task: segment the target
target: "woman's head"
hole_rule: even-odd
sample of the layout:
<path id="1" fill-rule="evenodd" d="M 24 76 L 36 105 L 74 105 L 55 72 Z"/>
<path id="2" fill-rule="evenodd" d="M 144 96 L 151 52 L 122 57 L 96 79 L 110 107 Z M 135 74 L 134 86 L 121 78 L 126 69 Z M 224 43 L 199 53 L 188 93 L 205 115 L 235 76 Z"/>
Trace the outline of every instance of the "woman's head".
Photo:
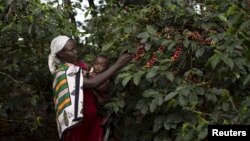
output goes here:
<path id="1" fill-rule="evenodd" d="M 61 62 L 75 63 L 77 60 L 77 54 L 76 45 L 74 41 L 68 37 L 66 36 L 58 36 L 52 40 L 50 48 L 51 48 L 51 52 L 49 56 L 49 62 L 48 60 L 49 68 L 52 74 L 55 73 L 56 69 L 56 65 L 60 63 Z"/>
<path id="2" fill-rule="evenodd" d="M 75 63 L 76 63 L 76 62 L 78 58 L 78 52 L 76 48 L 76 45 L 74 41 L 75 40 L 69 39 L 64 46 L 62 50 L 61 50 L 56 54 L 57 58 L 59 58 L 62 62 Z"/>

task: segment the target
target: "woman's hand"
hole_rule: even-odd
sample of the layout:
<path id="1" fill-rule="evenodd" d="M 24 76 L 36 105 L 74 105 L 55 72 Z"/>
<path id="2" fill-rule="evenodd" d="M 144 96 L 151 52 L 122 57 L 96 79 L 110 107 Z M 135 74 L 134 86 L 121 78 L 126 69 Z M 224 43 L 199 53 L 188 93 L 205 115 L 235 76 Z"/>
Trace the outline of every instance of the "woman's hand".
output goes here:
<path id="1" fill-rule="evenodd" d="M 116 65 L 120 68 L 127 64 L 132 58 L 132 55 L 128 53 L 121 55 L 117 60 L 115 64 Z"/>
<path id="2" fill-rule="evenodd" d="M 127 53 L 122 55 L 117 59 L 117 60 L 115 64 L 108 68 L 108 70 L 104 71 L 105 72 L 99 74 L 92 79 L 88 79 L 86 77 L 85 80 L 83 82 L 83 86 L 84 84 L 85 88 L 96 88 L 102 84 L 106 81 L 119 70 L 125 65 L 132 59 L 132 55 L 131 55 Z"/>

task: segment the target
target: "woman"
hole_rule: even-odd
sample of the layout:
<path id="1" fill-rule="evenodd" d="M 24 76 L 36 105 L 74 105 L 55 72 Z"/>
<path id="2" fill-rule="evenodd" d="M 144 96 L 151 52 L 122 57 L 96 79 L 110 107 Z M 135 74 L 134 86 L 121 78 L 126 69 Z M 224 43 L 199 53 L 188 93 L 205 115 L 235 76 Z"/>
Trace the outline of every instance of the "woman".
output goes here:
<path id="1" fill-rule="evenodd" d="M 49 56 L 49 68 L 54 78 L 53 85 L 53 90 L 57 124 L 60 138 L 64 141 L 103 141 L 103 130 L 101 124 L 102 117 L 98 115 L 97 108 L 95 102 L 95 98 L 91 89 L 96 88 L 106 81 L 116 72 L 129 62 L 131 60 L 132 56 L 128 54 L 125 54 L 119 57 L 115 64 L 110 67 L 106 71 L 91 79 L 84 78 L 85 70 L 86 66 L 78 61 L 77 51 L 75 41 L 66 36 L 58 36 L 52 40 L 51 45 L 51 52 Z"/>

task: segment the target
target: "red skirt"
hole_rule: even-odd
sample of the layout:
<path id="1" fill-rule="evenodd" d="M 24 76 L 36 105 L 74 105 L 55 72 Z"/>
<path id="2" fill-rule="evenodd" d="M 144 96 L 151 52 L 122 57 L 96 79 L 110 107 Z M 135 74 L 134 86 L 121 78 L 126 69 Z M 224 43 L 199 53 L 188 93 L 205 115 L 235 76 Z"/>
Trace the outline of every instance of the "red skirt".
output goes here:
<path id="1" fill-rule="evenodd" d="M 92 90 L 84 90 L 84 107 L 83 112 L 84 110 L 84 116 L 82 121 L 76 126 L 72 128 L 64 134 L 64 141 L 103 141 L 103 129 L 101 125 L 102 119 L 102 117 L 98 114 L 97 109 L 95 102 L 95 98 L 92 92 Z"/>
<path id="2" fill-rule="evenodd" d="M 65 133 L 64 134 L 63 141 L 103 141 L 103 129 L 101 124 L 102 120 L 102 116 L 99 114 L 98 114 L 95 97 L 93 93 L 92 89 L 85 89 L 84 91 L 84 95 L 83 120 L 76 126 L 72 128 Z M 86 65 L 82 63 L 77 64 L 77 65 L 84 69 L 86 69 Z"/>

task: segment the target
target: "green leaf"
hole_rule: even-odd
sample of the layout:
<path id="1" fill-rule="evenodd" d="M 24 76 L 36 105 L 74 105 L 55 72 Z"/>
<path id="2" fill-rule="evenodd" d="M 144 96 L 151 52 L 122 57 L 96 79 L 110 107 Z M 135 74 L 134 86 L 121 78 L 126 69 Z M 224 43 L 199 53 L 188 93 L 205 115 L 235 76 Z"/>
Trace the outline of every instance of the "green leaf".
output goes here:
<path id="1" fill-rule="evenodd" d="M 209 94 L 205 94 L 205 98 L 209 101 L 216 102 L 217 101 L 217 97 L 213 94 L 211 93 L 207 93 Z"/>
<path id="2" fill-rule="evenodd" d="M 103 44 L 102 51 L 106 51 L 110 49 L 113 45 L 113 43 L 109 43 L 104 45 Z"/>
<path id="3" fill-rule="evenodd" d="M 138 101 L 136 105 L 136 109 L 142 109 L 143 108 L 145 104 L 145 100 L 143 99 L 142 99 Z"/>
<path id="4" fill-rule="evenodd" d="M 176 92 L 171 92 L 165 96 L 164 101 L 166 101 L 170 100 L 175 97 L 178 93 Z"/>
<path id="5" fill-rule="evenodd" d="M 157 106 L 157 103 L 156 102 L 152 102 L 151 104 L 150 102 L 149 108 L 150 106 L 150 111 L 153 113 L 155 110 Z"/>
<path id="6" fill-rule="evenodd" d="M 118 75 L 117 78 L 122 78 L 126 77 L 130 75 L 129 73 L 122 73 Z"/>
<path id="7" fill-rule="evenodd" d="M 148 111 L 148 104 L 146 100 L 144 99 L 143 99 L 139 100 L 139 101 L 136 105 L 136 109 L 141 110 L 141 113 L 145 115 Z"/>
<path id="8" fill-rule="evenodd" d="M 176 42 L 174 41 L 172 42 L 171 43 L 168 47 L 168 50 L 171 50 L 176 44 Z"/>
<path id="9" fill-rule="evenodd" d="M 146 43 L 148 39 L 149 38 L 143 38 L 141 41 L 141 43 Z"/>
<path id="10" fill-rule="evenodd" d="M 125 29 L 124 27 L 124 32 L 126 33 L 130 33 L 134 30 L 130 27 L 126 27 Z"/>
<path id="11" fill-rule="evenodd" d="M 141 113 L 145 115 L 146 114 L 147 114 L 148 109 L 148 105 L 144 105 L 142 109 L 141 108 Z"/>
<path id="12" fill-rule="evenodd" d="M 198 134 L 198 140 L 203 140 L 207 137 L 208 133 L 206 129 L 207 128 L 200 130 Z"/>
<path id="13" fill-rule="evenodd" d="M 150 80 L 157 75 L 157 70 L 155 69 L 150 69 L 148 73 L 146 75 L 146 79 L 149 80 Z"/>
<path id="14" fill-rule="evenodd" d="M 121 27 L 117 27 L 115 28 L 110 32 L 112 33 L 116 33 L 117 35 L 117 31 L 119 33 L 121 29 Z"/>
<path id="15" fill-rule="evenodd" d="M 3 5 L 0 5 L 0 11 L 3 11 L 4 8 Z"/>
<path id="16" fill-rule="evenodd" d="M 85 12 L 84 17 L 86 18 L 90 13 L 90 11 L 86 11 L 88 12 Z"/>
<path id="17" fill-rule="evenodd" d="M 131 80 L 132 76 L 133 75 L 128 75 L 130 76 L 127 76 L 123 79 L 122 84 L 124 87 L 125 87 L 130 80 Z"/>
<path id="18" fill-rule="evenodd" d="M 174 80 L 174 76 L 173 72 L 167 71 L 165 74 L 167 78 L 168 79 L 172 82 Z"/>
<path id="19" fill-rule="evenodd" d="M 163 96 L 161 95 L 157 97 L 158 101 L 158 104 L 160 107 L 163 103 Z"/>
<path id="20" fill-rule="evenodd" d="M 154 141 L 163 141 L 162 137 L 160 136 L 155 136 L 153 140 Z M 154 127 L 153 132 L 156 132 Z"/>
<path id="21" fill-rule="evenodd" d="M 146 39 L 150 37 L 150 36 L 147 32 L 143 32 L 137 35 L 138 38 L 142 38 L 142 39 L 146 38 Z"/>
<path id="22" fill-rule="evenodd" d="M 186 37 L 183 42 L 184 47 L 188 47 L 189 45 L 189 41 Z"/>
<path id="23" fill-rule="evenodd" d="M 234 66 L 234 63 L 232 59 L 227 57 L 223 57 L 222 59 L 225 64 L 232 70 Z"/>
<path id="24" fill-rule="evenodd" d="M 163 102 L 163 96 L 161 95 L 159 95 L 155 97 L 150 104 L 150 111 L 153 112 L 154 112 L 157 106 L 157 105 L 161 106 Z"/>
<path id="25" fill-rule="evenodd" d="M 197 58 L 202 56 L 204 52 L 204 47 L 199 47 L 201 48 L 197 49 L 195 55 Z"/>
<path id="26" fill-rule="evenodd" d="M 162 43 L 163 46 L 168 46 L 169 44 L 170 43 L 173 41 L 169 40 L 164 40 Z"/>
<path id="27" fill-rule="evenodd" d="M 196 94 L 191 93 L 188 98 L 190 103 L 197 103 L 198 102 L 198 98 Z"/>
<path id="28" fill-rule="evenodd" d="M 34 21 L 34 17 L 33 16 L 29 16 L 27 17 L 30 23 L 33 23 Z"/>
<path id="29" fill-rule="evenodd" d="M 153 26 L 149 25 L 146 26 L 148 33 L 152 34 L 150 35 L 155 35 L 156 33 L 156 31 Z"/>
<path id="30" fill-rule="evenodd" d="M 5 26 L 1 29 L 1 33 L 2 31 L 3 33 L 8 31 L 12 29 L 13 25 L 13 23 L 11 23 Z"/>
<path id="31" fill-rule="evenodd" d="M 189 13 L 194 14 L 196 14 L 196 11 L 192 8 L 191 7 L 187 7 L 186 9 Z"/>
<path id="32" fill-rule="evenodd" d="M 146 43 L 144 48 L 145 48 L 146 51 L 150 50 L 150 49 L 152 45 L 151 43 Z"/>
<path id="33" fill-rule="evenodd" d="M 230 16 L 231 14 L 235 14 L 234 13 L 237 9 L 235 5 L 231 5 L 228 9 L 225 14 L 226 16 Z"/>
<path id="34" fill-rule="evenodd" d="M 31 104 L 34 106 L 36 106 L 38 97 L 37 95 L 33 96 L 32 96 L 31 100 Z"/>
<path id="35" fill-rule="evenodd" d="M 160 128 L 162 128 L 164 124 L 165 118 L 164 116 L 157 116 L 154 121 L 153 132 L 157 132 Z"/>
<path id="36" fill-rule="evenodd" d="M 179 97 L 178 101 L 181 106 L 185 106 L 187 103 L 187 98 L 183 97 L 185 96 L 179 95 Z"/>
<path id="37" fill-rule="evenodd" d="M 220 20 L 225 21 L 223 22 L 227 22 L 227 19 L 224 14 L 219 14 L 218 16 Z"/>
<path id="38" fill-rule="evenodd" d="M 32 34 L 33 24 L 31 24 L 28 29 L 28 34 L 31 35 Z"/>
<path id="39" fill-rule="evenodd" d="M 195 92 L 196 93 L 199 95 L 204 95 L 205 90 L 204 89 L 200 87 L 196 87 Z"/>
<path id="40" fill-rule="evenodd" d="M 118 106 L 113 106 L 113 109 L 115 113 L 118 113 L 119 109 Z"/>
<path id="41" fill-rule="evenodd" d="M 113 108 L 115 104 L 114 102 L 110 102 L 106 104 L 103 106 L 106 108 Z"/>
<path id="42" fill-rule="evenodd" d="M 6 109 L 3 109 L 2 104 L 1 102 L 0 104 L 0 117 L 3 118 L 8 118 L 8 114 L 6 113 Z"/>
<path id="43" fill-rule="evenodd" d="M 249 19 L 247 20 L 246 20 L 242 23 L 241 24 L 239 29 L 243 31 L 246 31 L 250 24 L 250 19 Z"/>
<path id="44" fill-rule="evenodd" d="M 122 108 L 125 106 L 125 103 L 123 99 L 120 99 L 116 101 L 117 105 Z"/>
<path id="45" fill-rule="evenodd" d="M 242 100 L 241 105 L 243 105 L 245 107 L 250 107 L 250 97 L 248 97 L 243 101 Z M 241 109 L 244 110 L 246 108 Z"/>
<path id="46" fill-rule="evenodd" d="M 243 13 L 239 12 L 238 13 L 229 18 L 228 23 L 229 27 L 233 27 L 231 26 L 235 25 L 233 26 L 238 28 L 240 25 L 238 24 L 240 20 L 240 24 L 241 23 L 243 23 L 241 21 L 244 21 L 242 19 L 244 15 Z"/>
<path id="47" fill-rule="evenodd" d="M 245 79 L 243 83 L 243 86 L 246 86 L 250 81 L 250 73 Z"/>
<path id="48" fill-rule="evenodd" d="M 182 88 L 179 92 L 179 94 L 186 96 L 188 96 L 190 93 L 190 89 L 187 87 Z"/>
<path id="49" fill-rule="evenodd" d="M 229 103 L 225 102 L 223 102 L 222 107 L 223 111 L 228 111 L 229 109 Z"/>
<path id="50" fill-rule="evenodd" d="M 199 69 L 194 68 L 193 71 L 194 69 L 195 74 L 197 74 L 199 76 L 203 76 L 203 71 Z"/>
<path id="51" fill-rule="evenodd" d="M 183 139 L 183 141 L 191 141 L 194 137 L 195 133 L 194 130 L 190 130 L 186 133 L 188 134 L 184 134 Z"/>
<path id="52" fill-rule="evenodd" d="M 155 97 L 160 95 L 161 94 L 157 91 L 152 89 L 147 89 L 149 90 L 145 90 L 142 95 L 144 96 L 142 97 Z"/>
<path id="53" fill-rule="evenodd" d="M 217 53 L 216 53 L 211 57 L 210 57 L 207 63 L 210 63 L 213 69 L 215 69 L 215 68 L 219 62 L 220 60 L 220 55 Z"/>
<path id="54" fill-rule="evenodd" d="M 133 81 L 136 86 L 138 86 L 141 80 L 142 75 L 146 73 L 146 71 L 139 71 L 139 72 L 134 74 Z"/>
<path id="55" fill-rule="evenodd" d="M 170 124 L 166 122 L 164 122 L 164 129 L 169 130 L 170 128 Z"/>
<path id="56" fill-rule="evenodd" d="M 173 108 L 177 106 L 177 101 L 174 99 L 172 99 L 168 102 L 167 109 L 169 109 Z"/>

